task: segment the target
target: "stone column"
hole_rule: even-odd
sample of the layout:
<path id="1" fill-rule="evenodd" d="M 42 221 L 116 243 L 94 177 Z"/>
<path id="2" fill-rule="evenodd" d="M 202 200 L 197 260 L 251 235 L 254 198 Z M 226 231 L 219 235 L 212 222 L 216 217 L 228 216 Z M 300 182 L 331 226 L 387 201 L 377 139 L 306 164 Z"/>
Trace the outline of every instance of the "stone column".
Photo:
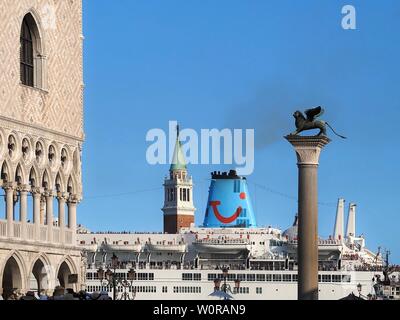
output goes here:
<path id="1" fill-rule="evenodd" d="M 41 206 L 42 188 L 34 188 L 32 189 L 33 203 L 33 217 L 35 228 L 35 238 L 36 240 L 40 240 L 40 216 Z"/>
<path id="2" fill-rule="evenodd" d="M 40 224 L 43 225 L 45 224 L 46 217 L 45 213 L 46 213 L 45 209 L 46 203 L 46 198 L 43 193 L 40 200 Z"/>
<path id="3" fill-rule="evenodd" d="M 328 144 L 331 140 L 325 136 L 300 136 L 291 135 L 284 137 L 290 142 L 294 148 L 297 156 L 298 174 L 298 246 L 297 250 L 298 254 L 298 300 L 318 300 L 318 203 L 317 180 L 317 174 L 320 154 L 323 147 Z"/>
<path id="4" fill-rule="evenodd" d="M 67 197 L 68 197 L 66 193 L 59 192 L 57 193 L 58 205 L 58 221 L 60 232 L 60 239 L 61 243 L 65 243 L 65 205 Z"/>
<path id="5" fill-rule="evenodd" d="M 27 236 L 27 217 L 28 205 L 27 200 L 29 189 L 29 185 L 22 185 L 19 187 L 20 201 L 20 211 L 21 231 L 21 238 L 26 240 Z"/>
<path id="6" fill-rule="evenodd" d="M 47 191 L 45 192 L 46 204 L 46 217 L 48 229 L 48 235 L 47 240 L 48 242 L 52 242 L 53 240 L 53 195 L 52 191 Z"/>
<path id="7" fill-rule="evenodd" d="M 72 245 L 76 246 L 76 210 L 78 201 L 76 196 L 74 195 L 70 195 L 68 201 L 68 226 L 69 228 L 72 232 Z"/>
<path id="8" fill-rule="evenodd" d="M 14 237 L 13 231 L 14 213 L 14 196 L 15 184 L 13 183 L 8 183 L 4 184 L 3 188 L 5 191 L 6 210 L 7 228 L 7 237 Z"/>

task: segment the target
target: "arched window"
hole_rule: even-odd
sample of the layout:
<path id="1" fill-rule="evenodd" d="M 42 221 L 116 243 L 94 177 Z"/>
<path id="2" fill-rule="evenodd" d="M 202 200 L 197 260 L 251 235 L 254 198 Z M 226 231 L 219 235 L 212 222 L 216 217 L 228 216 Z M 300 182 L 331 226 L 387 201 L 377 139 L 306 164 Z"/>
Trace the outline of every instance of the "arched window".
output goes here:
<path id="1" fill-rule="evenodd" d="M 29 86 L 34 86 L 34 71 L 33 48 L 33 33 L 31 30 L 28 20 L 28 16 L 25 16 L 22 26 L 21 35 L 21 52 L 20 50 L 21 55 L 20 59 L 21 63 L 21 80 L 22 84 Z"/>
<path id="2" fill-rule="evenodd" d="M 42 49 L 40 35 L 38 27 L 32 14 L 29 13 L 25 15 L 22 24 L 20 38 L 20 69 L 21 83 L 27 86 L 41 88 L 43 88 L 43 75 L 44 56 L 42 53 Z"/>

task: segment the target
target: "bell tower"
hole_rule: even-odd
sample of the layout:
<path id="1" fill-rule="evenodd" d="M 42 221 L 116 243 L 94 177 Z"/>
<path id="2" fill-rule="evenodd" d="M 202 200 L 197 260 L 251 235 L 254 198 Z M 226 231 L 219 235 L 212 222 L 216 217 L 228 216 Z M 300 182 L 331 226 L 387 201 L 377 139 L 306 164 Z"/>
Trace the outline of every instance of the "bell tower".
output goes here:
<path id="1" fill-rule="evenodd" d="M 162 210 L 164 214 L 164 233 L 176 234 L 183 227 L 189 227 L 194 221 L 194 216 L 195 208 L 193 204 L 193 186 L 192 177 L 188 176 L 186 162 L 183 153 L 181 143 L 179 139 L 179 126 L 177 126 L 177 137 L 173 156 L 168 178 L 166 177 L 163 185 L 165 190 L 164 203 Z"/>

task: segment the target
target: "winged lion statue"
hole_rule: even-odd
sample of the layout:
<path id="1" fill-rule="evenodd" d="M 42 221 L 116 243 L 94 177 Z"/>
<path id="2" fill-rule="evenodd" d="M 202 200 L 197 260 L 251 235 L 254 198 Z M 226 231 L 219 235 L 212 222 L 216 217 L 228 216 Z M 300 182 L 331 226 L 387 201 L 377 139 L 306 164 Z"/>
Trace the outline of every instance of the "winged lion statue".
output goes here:
<path id="1" fill-rule="evenodd" d="M 326 125 L 338 136 L 344 139 L 347 138 L 337 133 L 328 122 L 321 120 L 316 119 L 324 113 L 324 109 L 320 106 L 317 107 L 305 110 L 305 117 L 302 112 L 298 111 L 294 111 L 293 117 L 295 118 L 295 122 L 296 130 L 289 135 L 298 135 L 300 132 L 315 129 L 319 129 L 320 131 L 316 136 L 327 135 L 326 129 Z"/>

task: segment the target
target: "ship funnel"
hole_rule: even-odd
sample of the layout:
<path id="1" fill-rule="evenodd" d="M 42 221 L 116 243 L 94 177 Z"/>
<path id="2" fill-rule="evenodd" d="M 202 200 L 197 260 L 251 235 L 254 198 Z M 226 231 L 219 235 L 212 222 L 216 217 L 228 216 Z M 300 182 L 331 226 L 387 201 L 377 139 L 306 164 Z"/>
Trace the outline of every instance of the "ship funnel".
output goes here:
<path id="1" fill-rule="evenodd" d="M 256 222 L 250 198 L 246 179 L 237 175 L 236 171 L 232 170 L 229 173 L 225 172 L 215 172 L 211 173 L 211 184 L 209 190 L 209 196 L 203 226 L 206 227 L 256 227 Z"/>
<path id="2" fill-rule="evenodd" d="M 334 229 L 334 233 L 333 233 L 335 241 L 336 240 L 341 240 L 343 239 L 344 231 L 344 212 L 345 200 L 341 198 L 338 201 L 337 208 L 335 224 Z"/>
<path id="3" fill-rule="evenodd" d="M 349 208 L 348 218 L 347 225 L 346 236 L 348 237 L 353 236 L 351 237 L 355 237 L 356 227 L 356 204 L 352 203 L 350 203 Z"/>

